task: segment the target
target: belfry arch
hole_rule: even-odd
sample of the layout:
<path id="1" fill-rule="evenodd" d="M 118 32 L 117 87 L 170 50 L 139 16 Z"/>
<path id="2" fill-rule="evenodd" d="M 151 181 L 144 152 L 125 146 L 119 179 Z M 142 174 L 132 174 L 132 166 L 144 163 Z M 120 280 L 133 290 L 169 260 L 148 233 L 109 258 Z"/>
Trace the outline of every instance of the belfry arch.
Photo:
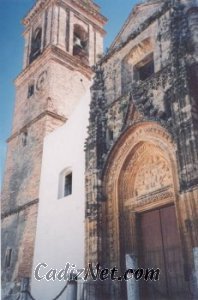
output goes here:
<path id="1" fill-rule="evenodd" d="M 168 241 L 169 245 L 162 246 L 166 249 L 159 249 L 159 245 L 155 246 L 155 242 L 153 242 L 153 252 L 159 250 L 159 257 L 164 251 L 169 251 L 168 255 L 173 257 L 172 248 L 176 247 L 175 250 L 180 258 L 179 264 L 183 261 L 181 248 L 179 228 L 178 224 L 180 218 L 177 207 L 179 186 L 177 174 L 176 147 L 171 136 L 164 127 L 154 122 L 145 122 L 136 125 L 127 130 L 117 142 L 110 155 L 103 179 L 104 185 L 104 192 L 106 196 L 106 201 L 103 208 L 103 220 L 106 220 L 103 239 L 103 249 L 108 249 L 102 259 L 107 264 L 118 267 L 123 271 L 127 268 L 126 255 L 135 255 L 140 264 L 141 258 L 140 248 L 142 249 L 144 243 L 148 243 L 145 247 L 151 247 L 148 241 L 142 241 L 144 235 L 149 235 L 149 232 L 143 233 L 139 228 L 139 222 L 150 214 L 152 219 L 147 221 L 152 224 L 157 236 L 161 221 L 158 222 L 158 215 L 162 214 L 164 226 L 164 232 L 170 231 L 171 241 Z M 171 285 L 163 279 L 158 288 L 160 293 L 171 293 L 172 286 L 167 288 L 165 285 Z M 163 260 L 163 265 L 164 269 L 171 262 Z M 153 267 L 157 268 L 158 258 L 155 266 L 155 260 L 152 259 Z M 169 217 L 171 225 L 165 225 Z M 182 272 L 182 283 L 183 281 L 183 270 L 179 270 Z M 145 248 L 145 252 L 151 251 Z M 158 294 L 155 295 L 160 299 Z M 174 227 L 172 230 L 170 226 Z"/>

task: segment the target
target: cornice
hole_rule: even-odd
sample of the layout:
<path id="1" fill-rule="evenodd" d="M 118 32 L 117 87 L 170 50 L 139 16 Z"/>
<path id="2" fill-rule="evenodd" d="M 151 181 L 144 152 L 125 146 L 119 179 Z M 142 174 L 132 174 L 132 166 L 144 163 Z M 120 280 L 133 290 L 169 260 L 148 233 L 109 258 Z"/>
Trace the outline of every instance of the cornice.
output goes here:
<path id="1" fill-rule="evenodd" d="M 37 199 L 35 199 L 31 201 L 26 204 L 19 206 L 13 209 L 12 208 L 8 211 L 5 212 L 1 214 L 1 218 L 2 220 L 5 219 L 5 218 L 15 214 L 19 214 L 20 212 L 25 210 L 34 205 L 37 205 L 39 201 L 38 197 Z"/>
<path id="2" fill-rule="evenodd" d="M 136 4 L 129 15 L 127 19 L 123 25 L 120 31 L 117 35 L 114 40 L 110 46 L 110 49 L 113 49 L 116 45 L 116 44 L 126 28 L 133 17 L 135 17 L 139 11 L 140 10 L 143 8 L 145 8 L 147 6 L 152 6 L 159 5 L 161 1 L 157 0 L 155 1 L 151 3 L 152 2 L 142 3 Z"/>
<path id="3" fill-rule="evenodd" d="M 89 79 L 91 79 L 93 72 L 90 66 L 83 64 L 83 62 L 77 57 L 75 57 L 67 52 L 55 46 L 51 46 L 52 53 L 55 55 L 52 58 L 52 60 L 55 60 L 59 62 L 73 70 L 75 70 L 81 73 L 87 77 Z"/>
<path id="4" fill-rule="evenodd" d="M 70 7 L 76 10 L 77 11 L 81 11 L 87 15 L 93 17 L 103 26 L 107 23 L 107 18 L 102 15 L 99 11 L 99 6 L 97 6 L 94 2 L 93 5 L 78 0 L 67 0 L 67 3 L 63 0 L 38 0 L 35 5 L 31 8 L 25 17 L 23 18 L 22 23 L 26 26 L 28 26 L 30 22 L 34 19 L 34 17 L 38 14 L 51 2 L 51 4 L 65 4 Z"/>
<path id="5" fill-rule="evenodd" d="M 102 25 L 105 25 L 108 20 L 107 18 L 102 15 L 99 11 L 99 5 L 96 10 L 92 5 L 89 5 L 89 4 L 82 1 L 76 0 L 68 0 L 72 3 L 71 4 L 77 5 L 76 6 L 81 9 L 85 12 L 93 16 L 99 21 L 100 21 Z M 64 1 L 62 0 L 57 0 L 60 1 Z"/>
<path id="6" fill-rule="evenodd" d="M 38 56 L 35 60 L 19 73 L 19 74 L 16 78 L 14 82 L 17 87 L 22 81 L 23 81 L 25 76 L 27 75 L 28 77 L 32 74 L 31 73 L 38 71 L 36 70 L 41 68 L 41 66 L 46 64 L 46 60 L 47 62 L 50 58 L 50 48 L 48 45 L 43 51 L 40 56 Z M 41 63 L 42 61 L 42 64 Z"/>
<path id="7" fill-rule="evenodd" d="M 88 18 L 85 14 L 79 14 L 79 12 L 75 10 L 75 8 L 70 5 L 63 0 L 56 0 L 59 1 L 59 5 L 64 8 L 73 12 L 74 16 L 78 17 L 81 21 L 82 20 L 88 24 L 91 24 L 93 27 L 95 29 L 103 35 L 101 36 L 105 36 L 106 35 L 106 31 L 103 29 L 103 25 L 107 24 L 106 23 L 106 22 L 100 26 L 97 22 L 96 24 L 96 20 L 95 16 L 92 16 L 92 18 Z"/>
<path id="8" fill-rule="evenodd" d="M 77 71 L 81 73 L 89 79 L 91 79 L 93 72 L 90 66 L 83 64 L 81 60 L 56 46 L 51 46 L 51 45 L 44 49 L 43 53 L 39 56 L 38 55 L 37 59 L 30 64 L 19 74 L 15 80 L 15 85 L 17 86 L 21 84 L 26 78 L 26 76 L 29 78 L 31 74 L 35 72 L 40 69 L 42 65 L 46 65 L 46 63 L 50 61 L 54 61 L 58 62 L 68 68 L 68 69 Z"/>
<path id="9" fill-rule="evenodd" d="M 39 13 L 43 10 L 42 9 L 48 5 L 48 3 L 52 2 L 53 4 L 54 0 L 38 0 L 30 9 L 26 15 L 22 20 L 23 25 L 27 26 L 32 19 Z"/>
<path id="10" fill-rule="evenodd" d="M 118 52 L 122 49 L 132 40 L 133 40 L 145 30 L 159 18 L 169 10 L 170 10 L 170 7 L 169 2 L 164 2 L 163 6 L 157 11 L 149 17 L 142 23 L 140 23 L 140 25 L 137 29 L 133 30 L 127 39 L 119 44 L 120 45 L 114 46 L 115 42 L 116 43 L 115 39 L 111 46 L 109 50 L 105 56 L 99 61 L 100 66 L 101 65 L 109 60 L 114 54 Z M 116 40 L 118 37 L 117 35 Z"/>
<path id="11" fill-rule="evenodd" d="M 32 125 L 41 119 L 46 116 L 50 116 L 54 118 L 63 122 L 63 125 L 67 120 L 67 118 L 63 116 L 57 114 L 53 112 L 47 110 L 43 112 L 36 117 L 32 120 L 24 125 L 21 129 L 17 131 L 13 134 L 7 139 L 7 143 L 11 141 L 11 140 L 15 138 L 23 132 Z"/>

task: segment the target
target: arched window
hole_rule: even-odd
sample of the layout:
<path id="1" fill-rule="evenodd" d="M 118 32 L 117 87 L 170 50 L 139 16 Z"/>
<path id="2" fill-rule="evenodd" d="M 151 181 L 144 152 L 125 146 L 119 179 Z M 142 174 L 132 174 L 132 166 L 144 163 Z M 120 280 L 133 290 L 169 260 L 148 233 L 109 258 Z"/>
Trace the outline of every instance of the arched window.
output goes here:
<path id="1" fill-rule="evenodd" d="M 74 25 L 73 43 L 73 54 L 74 56 L 78 56 L 85 64 L 88 64 L 88 34 L 86 30 L 81 26 L 77 24 Z"/>
<path id="2" fill-rule="evenodd" d="M 150 38 L 148 37 L 133 47 L 123 60 L 122 63 L 122 93 L 125 94 L 129 92 L 131 88 L 131 83 L 134 81 L 143 81 L 145 80 L 154 74 L 155 70 L 154 61 L 154 41 Z"/>
<path id="3" fill-rule="evenodd" d="M 41 46 L 42 34 L 42 30 L 40 27 L 36 29 L 33 34 L 32 39 L 31 46 L 30 59 L 30 63 L 36 59 L 41 53 Z"/>
<path id="4" fill-rule="evenodd" d="M 71 168 L 66 168 L 60 173 L 59 178 L 59 186 L 58 197 L 59 199 L 62 198 L 66 197 L 72 194 L 72 173 Z"/>

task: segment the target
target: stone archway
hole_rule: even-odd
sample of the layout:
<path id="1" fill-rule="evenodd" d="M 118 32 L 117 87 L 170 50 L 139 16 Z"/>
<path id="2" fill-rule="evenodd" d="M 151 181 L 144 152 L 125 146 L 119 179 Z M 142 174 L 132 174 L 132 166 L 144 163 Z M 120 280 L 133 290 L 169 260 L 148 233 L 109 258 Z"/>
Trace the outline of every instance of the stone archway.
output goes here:
<path id="1" fill-rule="evenodd" d="M 120 172 L 119 181 L 119 198 L 127 201 L 131 198 L 131 203 L 135 203 L 135 205 L 138 205 L 138 200 L 147 195 L 151 194 L 155 192 L 161 192 L 169 189 L 173 187 L 173 181 L 171 169 L 171 163 L 168 156 L 164 152 L 164 151 L 154 144 L 147 142 L 140 142 L 131 152 L 127 157 L 124 163 Z M 143 203 L 139 201 L 141 205 Z"/>
<path id="2" fill-rule="evenodd" d="M 107 201 L 105 205 L 103 215 L 106 215 L 106 225 L 105 237 L 103 240 L 103 245 L 108 251 L 109 255 L 107 263 L 114 267 L 115 265 L 124 270 L 126 267 L 125 258 L 126 254 L 134 253 L 138 254 L 137 235 L 137 214 L 155 209 L 158 209 L 168 205 L 174 205 L 174 213 L 178 217 L 174 219 L 176 228 L 179 217 L 177 211 L 177 199 L 178 183 L 176 157 L 175 153 L 176 149 L 172 139 L 165 129 L 158 124 L 153 122 L 145 122 L 132 127 L 119 139 L 112 152 L 109 159 L 104 177 L 105 184 L 104 189 L 107 196 Z M 180 242 L 178 228 L 174 231 L 178 233 L 178 241 Z"/>

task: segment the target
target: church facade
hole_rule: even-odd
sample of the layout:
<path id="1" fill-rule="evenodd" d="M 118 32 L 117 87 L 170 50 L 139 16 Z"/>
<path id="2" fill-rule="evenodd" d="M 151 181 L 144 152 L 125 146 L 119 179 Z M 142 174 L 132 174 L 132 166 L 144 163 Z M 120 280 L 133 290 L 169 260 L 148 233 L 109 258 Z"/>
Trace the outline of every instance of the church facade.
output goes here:
<path id="1" fill-rule="evenodd" d="M 161 268 L 161 277 L 158 283 L 149 283 L 137 282 L 139 286 L 130 290 L 130 282 L 113 282 L 113 290 L 109 299 L 156 299 L 194 299 L 198 293 L 197 288 L 198 204 L 198 101 L 197 78 L 198 40 L 196 34 L 198 27 L 197 1 L 146 1 L 134 9 L 106 55 L 96 67 L 94 83 L 91 88 L 92 97 L 90 111 L 89 135 L 86 146 L 86 261 L 96 261 L 109 268 L 116 266 L 122 272 L 132 266 L 136 268 Z"/>
<path id="2" fill-rule="evenodd" d="M 198 2 L 183 0 L 145 1 L 135 6 L 107 53 L 102 55 L 105 18 L 100 14 L 99 7 L 91 1 L 63 0 L 38 0 L 24 19 L 25 50 L 23 71 L 16 79 L 16 101 L 12 134 L 9 139 L 2 202 L 2 279 L 3 299 L 16 299 L 22 290 L 30 290 L 35 299 L 50 299 L 58 295 L 66 282 L 37 280 L 35 276 L 35 268 L 41 262 L 52 268 L 63 269 L 66 263 L 76 264 L 77 268 L 87 267 L 89 263 L 110 269 L 117 267 L 120 276 L 128 269 L 149 268 L 160 269 L 160 281 L 113 280 L 78 282 L 60 295 L 59 299 L 97 300 L 106 299 L 142 299 L 195 299 L 198 292 L 198 97 L 198 63 Z M 21 293 L 21 299 L 29 299 L 29 293 Z"/>

